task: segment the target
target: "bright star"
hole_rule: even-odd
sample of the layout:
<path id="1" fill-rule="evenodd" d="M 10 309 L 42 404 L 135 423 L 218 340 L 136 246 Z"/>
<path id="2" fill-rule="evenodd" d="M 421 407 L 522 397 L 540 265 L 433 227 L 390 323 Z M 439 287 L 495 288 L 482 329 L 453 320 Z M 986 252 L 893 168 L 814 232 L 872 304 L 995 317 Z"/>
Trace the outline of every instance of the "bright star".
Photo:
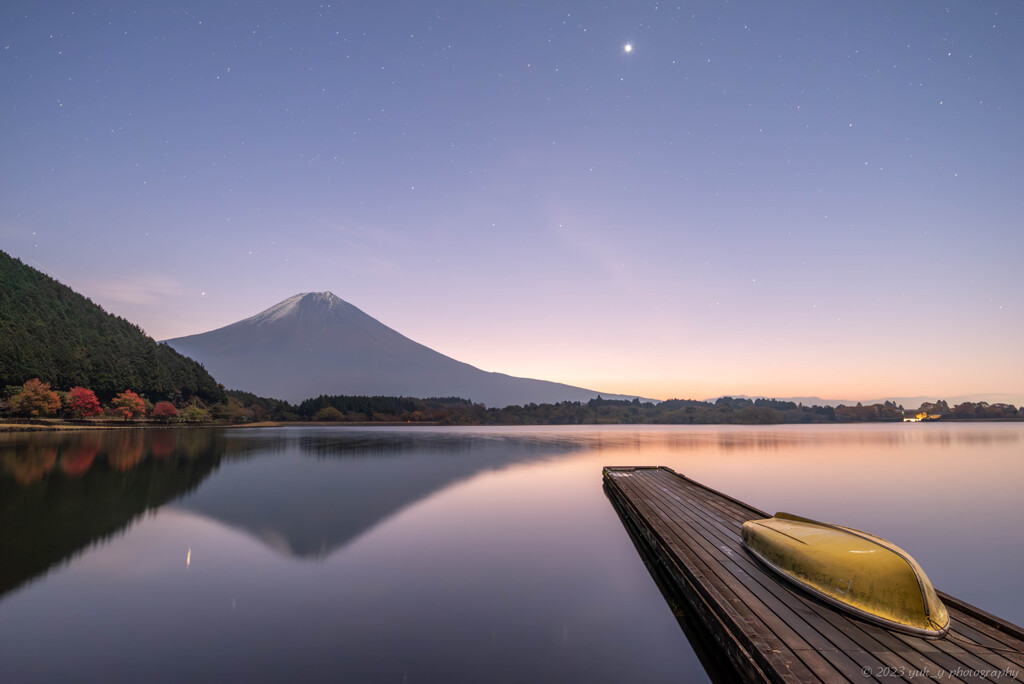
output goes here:
<path id="1" fill-rule="evenodd" d="M 632 43 L 628 43 L 624 45 L 623 50 L 627 54 L 632 52 L 633 48 Z"/>

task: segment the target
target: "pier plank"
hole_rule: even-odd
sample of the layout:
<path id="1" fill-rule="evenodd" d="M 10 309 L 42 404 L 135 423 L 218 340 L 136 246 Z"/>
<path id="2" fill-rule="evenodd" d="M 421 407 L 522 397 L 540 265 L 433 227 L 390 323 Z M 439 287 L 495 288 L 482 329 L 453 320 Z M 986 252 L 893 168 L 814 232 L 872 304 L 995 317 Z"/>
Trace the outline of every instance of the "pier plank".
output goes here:
<path id="1" fill-rule="evenodd" d="M 740 641 L 740 645 L 753 661 L 778 674 L 780 681 L 816 682 L 829 681 L 817 675 L 804 664 L 796 651 L 804 651 L 815 663 L 819 670 L 829 671 L 822 660 L 805 642 L 793 639 L 788 646 L 779 639 L 777 633 L 764 623 L 756 613 L 748 608 L 727 585 L 698 555 L 683 551 L 682 541 L 671 530 L 668 522 L 659 515 L 650 499 L 626 483 L 624 487 L 630 489 L 634 497 L 631 502 L 650 523 L 660 542 L 679 559 L 693 581 L 698 583 L 696 588 L 712 607 L 716 616 L 726 621 L 745 638 Z"/>
<path id="2" fill-rule="evenodd" d="M 786 583 L 780 583 L 752 558 L 741 553 L 735 555 L 736 566 L 745 572 L 745 582 L 753 593 L 763 593 L 775 597 L 774 605 L 782 604 L 806 623 L 808 628 L 816 630 L 830 642 L 818 648 L 832 648 L 852 654 L 860 668 L 868 667 L 875 671 L 887 667 L 893 670 L 937 672 L 940 668 L 939 664 L 922 656 L 917 651 L 892 649 L 893 642 L 883 646 L 882 640 L 887 633 L 884 629 L 870 624 L 852 620 L 831 607 L 803 594 Z M 711 520 L 714 529 L 708 531 L 722 542 L 740 542 L 740 535 Z M 702 516 L 699 504 L 681 501 L 677 504 L 688 509 L 683 515 L 693 515 L 698 518 Z M 791 615 L 783 618 L 792 621 L 798 619 Z"/>
<path id="3" fill-rule="evenodd" d="M 718 590 L 734 606 L 740 606 L 757 618 L 746 622 L 745 626 L 758 634 L 773 651 L 780 653 L 793 670 L 794 657 L 804 663 L 812 672 L 823 673 L 832 677 L 839 673 L 839 668 L 829 668 L 828 661 L 832 651 L 807 641 L 739 582 L 707 548 L 702 548 L 690 532 L 683 529 L 684 524 L 665 515 L 656 499 L 657 495 L 650 489 L 644 499 L 645 503 L 652 507 L 652 514 L 661 516 L 669 529 L 669 533 L 674 535 L 691 551 L 702 576 Z M 819 681 L 812 677 L 808 681 Z"/>
<path id="4" fill-rule="evenodd" d="M 862 682 L 868 680 L 918 680 L 942 676 L 943 681 L 971 682 L 994 678 L 1008 680 L 1010 675 L 996 673 L 1024 670 L 1024 630 L 952 597 L 942 594 L 952 619 L 950 633 L 940 639 L 925 639 L 896 632 L 846 614 L 781 580 L 745 551 L 741 539 L 742 522 L 769 515 L 725 494 L 706 487 L 665 467 L 605 467 L 605 488 L 638 545 L 658 564 L 746 682 Z"/>
<path id="5" fill-rule="evenodd" d="M 989 670 L 1020 669 L 1020 663 L 1013 658 L 1021 655 L 1006 644 L 991 638 L 982 637 L 988 643 L 980 643 L 971 639 L 972 634 L 980 636 L 963 618 L 968 617 L 963 615 L 958 623 L 960 630 L 950 635 L 950 642 L 959 642 L 959 647 L 952 643 L 940 645 L 938 650 L 952 657 L 939 656 L 934 660 L 922 657 L 920 649 L 902 647 L 887 638 L 888 650 L 902 654 L 914 663 L 914 668 L 907 668 L 905 663 L 900 663 L 879 653 L 890 667 L 935 672 L 940 668 L 947 671 L 962 670 Z M 853 629 L 859 643 L 875 641 L 888 630 L 852 619 L 838 613 L 829 606 L 819 604 L 821 614 L 826 620 L 838 615 L 848 629 Z M 716 510 L 723 510 L 722 504 L 713 501 L 714 495 L 703 491 L 699 485 L 689 484 L 688 489 L 695 499 L 705 503 Z M 736 541 L 742 542 L 738 531 L 728 530 L 717 524 L 722 531 Z M 675 501 L 691 507 L 700 515 L 699 505 L 695 508 L 692 501 L 687 505 L 680 496 L 671 496 Z M 748 518 L 737 513 L 728 517 L 740 525 Z M 1009 638 L 1007 634 L 988 627 L 1005 640 Z M 673 477 L 672 472 L 660 471 L 663 479 Z M 960 606 L 958 601 L 947 595 L 947 599 Z M 978 625 L 977 620 L 971 616 L 969 622 Z M 1008 649 L 1010 653 L 1000 653 L 999 649 Z M 914 640 L 914 644 L 922 645 L 922 640 Z M 926 649 L 932 653 L 937 652 L 931 648 Z M 987 617 L 999 621 L 993 616 Z"/>
<path id="6" fill-rule="evenodd" d="M 852 618 L 800 592 L 786 583 L 779 583 L 771 573 L 766 571 L 754 560 L 742 553 L 736 555 L 737 562 L 747 568 L 752 576 L 760 578 L 764 591 L 776 593 L 781 591 L 797 604 L 804 606 L 807 610 L 800 611 L 815 628 L 822 630 L 822 621 L 829 623 L 849 637 L 844 640 L 836 640 L 834 631 L 831 636 L 834 646 L 842 650 L 866 649 L 884 661 L 884 665 L 896 671 L 921 671 L 993 669 L 980 664 L 970 654 L 970 650 L 940 649 L 926 648 L 929 654 L 944 653 L 931 658 L 925 657 L 919 648 L 915 649 L 913 644 L 925 644 L 925 640 L 915 639 L 907 645 L 887 637 L 889 630 Z M 738 531 L 728 531 L 713 519 L 709 519 L 731 542 L 742 543 Z M 702 516 L 700 505 L 692 502 L 686 503 L 679 497 L 672 497 L 682 505 L 687 507 L 698 517 Z M 994 656 L 989 651 L 985 650 L 990 659 Z M 861 662 L 861 666 L 870 666 L 870 663 Z M 880 641 L 885 641 L 887 645 L 882 647 Z"/>

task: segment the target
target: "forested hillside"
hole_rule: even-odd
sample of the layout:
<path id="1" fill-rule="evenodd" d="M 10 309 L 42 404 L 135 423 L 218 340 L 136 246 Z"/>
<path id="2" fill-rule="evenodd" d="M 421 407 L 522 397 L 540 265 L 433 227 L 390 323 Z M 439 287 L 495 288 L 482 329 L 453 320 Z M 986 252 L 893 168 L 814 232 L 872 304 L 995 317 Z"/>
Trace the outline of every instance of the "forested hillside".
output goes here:
<path id="1" fill-rule="evenodd" d="M 674 399 L 658 402 L 611 400 L 598 397 L 587 402 L 569 401 L 550 404 L 532 404 L 492 408 L 460 398 L 425 398 L 374 396 L 320 396 L 292 405 L 285 401 L 258 397 L 250 393 L 228 391 L 229 397 L 238 404 L 237 415 L 249 415 L 252 420 L 340 422 L 427 422 L 451 425 L 576 425 L 599 424 L 749 424 L 883 422 L 897 422 L 909 417 L 919 420 L 1024 420 L 1024 409 L 1009 404 L 965 403 L 951 408 L 943 401 L 922 404 L 921 408 L 908 411 L 891 402 L 866 406 L 808 406 L 784 400 L 722 397 L 713 402 L 688 399 Z"/>
<path id="2" fill-rule="evenodd" d="M 0 251 L 0 387 L 18 385 L 36 376 L 56 389 L 66 390 L 74 386 L 90 387 L 104 402 L 128 387 L 154 400 L 178 397 L 186 399 L 196 396 L 206 401 L 222 401 L 225 395 L 214 378 L 199 364 L 149 337 L 137 326 L 119 317 L 109 314 L 88 299 L 55 280 Z"/>

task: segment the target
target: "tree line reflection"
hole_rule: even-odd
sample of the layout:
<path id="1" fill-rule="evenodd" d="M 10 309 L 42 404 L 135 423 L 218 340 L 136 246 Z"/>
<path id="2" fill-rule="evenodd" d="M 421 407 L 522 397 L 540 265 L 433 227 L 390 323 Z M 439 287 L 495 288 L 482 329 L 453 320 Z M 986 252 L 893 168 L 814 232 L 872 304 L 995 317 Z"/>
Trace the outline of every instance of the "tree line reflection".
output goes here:
<path id="1" fill-rule="evenodd" d="M 0 470 L 21 486 L 30 486 L 41 482 L 55 471 L 68 478 L 81 478 L 93 468 L 100 468 L 122 473 L 134 469 L 146 460 L 165 461 L 175 458 L 195 459 L 212 451 L 215 433 L 209 430 L 157 430 L 81 431 L 32 433 L 16 433 L 0 436 Z"/>
<path id="2" fill-rule="evenodd" d="M 829 443 L 886 450 L 917 442 L 938 452 L 964 444 L 1024 441 L 1020 429 L 949 429 L 936 425 L 881 430 L 719 429 L 500 429 L 351 429 L 285 428 L 269 430 L 164 429 L 0 434 L 0 596 L 126 529 L 142 515 L 169 503 L 246 533 L 282 553 L 305 559 L 322 559 L 401 510 L 479 472 L 589 451 L 610 462 L 635 457 L 655 464 L 677 456 L 761 451 L 768 460 L 776 450 L 818 451 Z M 219 468 L 216 487 L 199 487 Z"/>
<path id="3" fill-rule="evenodd" d="M 405 507 L 478 472 L 548 457 L 570 448 L 568 440 L 556 444 L 481 435 L 431 434 L 397 431 L 284 430 L 150 430 L 0 434 L 0 596 L 74 557 L 89 547 L 127 530 L 140 516 L 169 503 L 251 535 L 280 553 L 308 559 L 322 559 Z M 199 488 L 216 470 L 222 476 L 215 490 Z M 220 469 L 228 461 L 237 467 Z M 324 469 L 323 460 L 335 462 Z"/>
<path id="4" fill-rule="evenodd" d="M 143 429 L 137 430 L 0 433 L 0 481 L 8 477 L 21 486 L 36 486 L 52 475 L 73 479 L 82 477 L 95 468 L 124 474 L 148 461 L 163 462 L 178 459 L 193 460 L 214 452 L 223 455 L 239 455 L 253 451 L 280 451 L 291 445 L 318 456 L 374 457 L 404 451 L 414 444 L 419 448 L 429 446 L 449 452 L 474 448 L 481 441 L 514 441 L 521 446 L 532 443 L 539 448 L 555 447 L 557 451 L 589 449 L 598 451 L 627 447 L 661 448 L 676 452 L 770 450 L 797 447 L 816 448 L 828 443 L 857 443 L 867 446 L 895 448 L 912 441 L 940 447 L 961 443 L 981 443 L 1022 440 L 1020 431 L 950 431 L 934 425 L 922 430 L 900 427 L 877 432 L 844 430 L 804 432 L 798 428 L 733 430 L 664 430 L 646 431 L 590 428 L 583 431 L 480 431 L 424 433 L 416 430 L 387 432 L 363 431 L 311 435 L 286 429 L 257 433 L 246 431 L 245 439 L 234 439 L 217 430 Z"/>
<path id="5" fill-rule="evenodd" d="M 125 529 L 136 517 L 194 490 L 217 466 L 230 450 L 214 430 L 134 430 L 130 431 L 78 431 L 70 433 L 36 433 L 0 435 L 0 556 L 0 596 L 93 544 Z"/>

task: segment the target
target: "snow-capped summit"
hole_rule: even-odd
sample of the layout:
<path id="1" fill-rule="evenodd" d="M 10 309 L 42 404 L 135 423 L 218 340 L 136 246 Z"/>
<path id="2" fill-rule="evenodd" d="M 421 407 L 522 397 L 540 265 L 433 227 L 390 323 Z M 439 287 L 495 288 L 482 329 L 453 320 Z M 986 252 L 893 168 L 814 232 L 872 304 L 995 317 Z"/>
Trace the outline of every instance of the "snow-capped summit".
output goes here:
<path id="1" fill-rule="evenodd" d="M 301 315 L 305 312 L 312 314 L 318 312 L 325 315 L 333 313 L 344 313 L 346 309 L 358 309 L 339 297 L 329 292 L 302 293 L 293 296 L 241 322 L 258 325 L 277 321 L 283 318 Z"/>

